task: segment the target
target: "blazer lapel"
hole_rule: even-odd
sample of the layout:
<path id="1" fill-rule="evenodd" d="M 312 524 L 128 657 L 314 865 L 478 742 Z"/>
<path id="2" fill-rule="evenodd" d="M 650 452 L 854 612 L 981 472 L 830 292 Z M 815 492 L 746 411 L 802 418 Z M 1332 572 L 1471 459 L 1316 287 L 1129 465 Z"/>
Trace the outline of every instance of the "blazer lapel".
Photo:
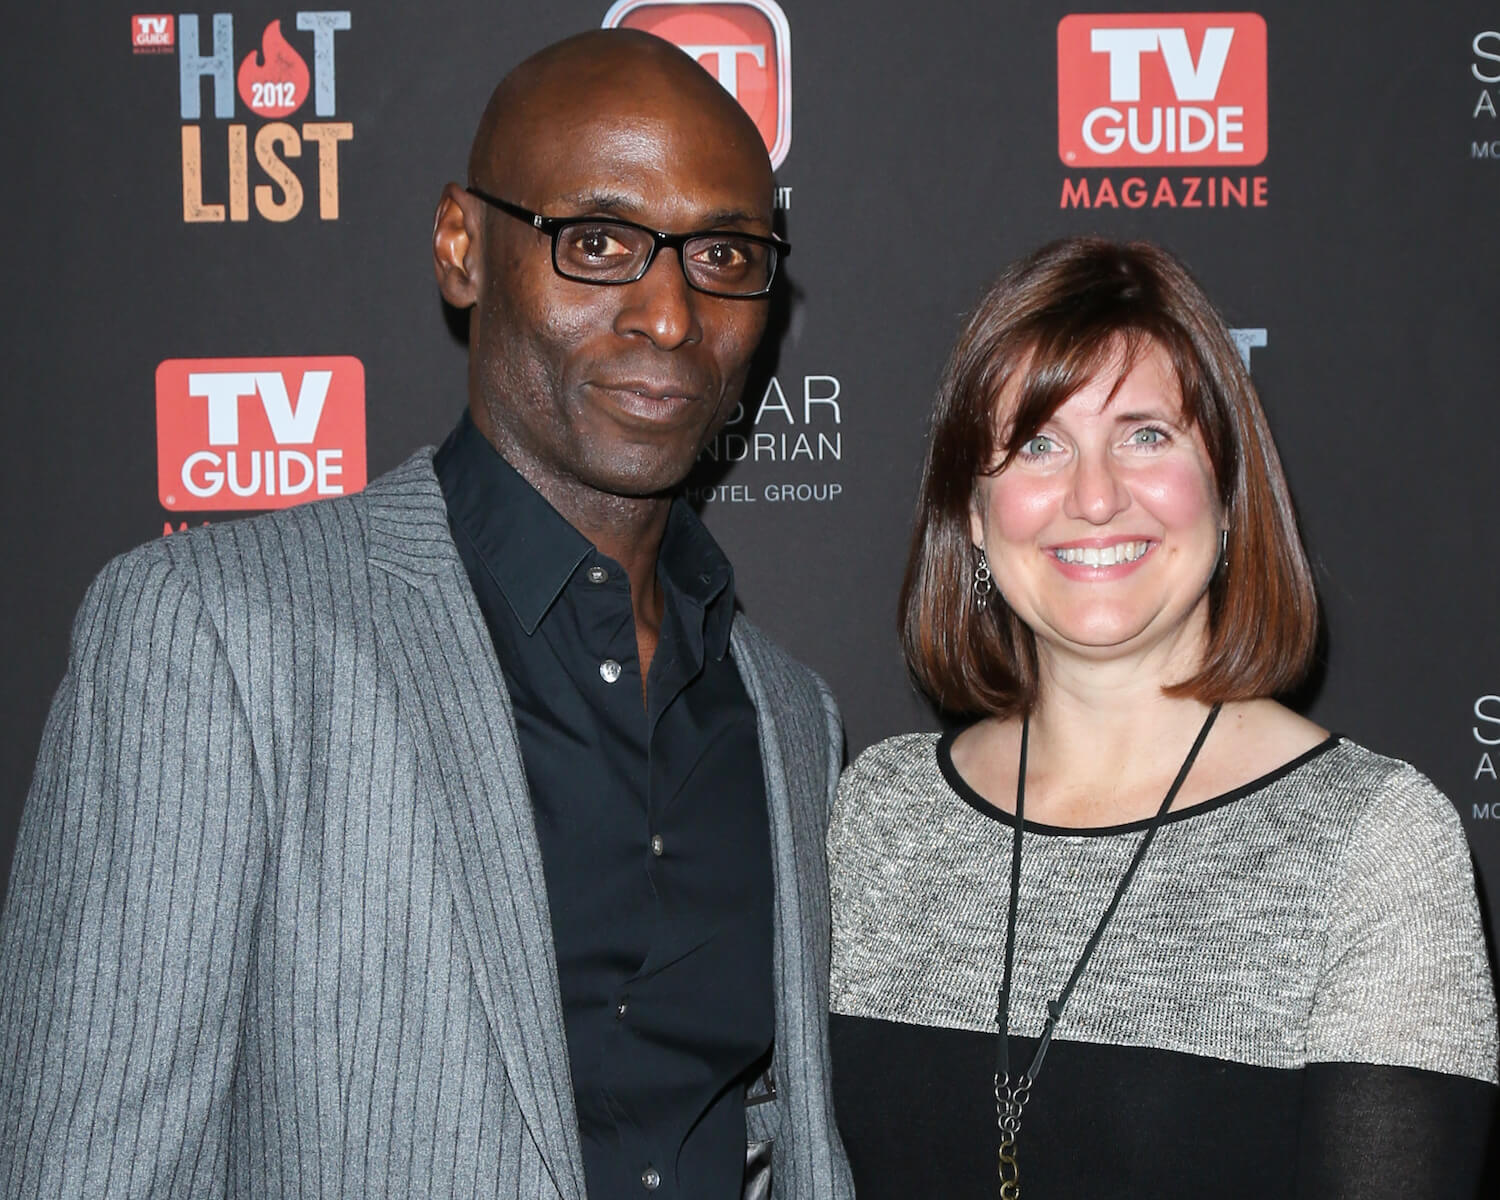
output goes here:
<path id="1" fill-rule="evenodd" d="M 775 669 L 756 640 L 745 633 L 747 623 L 737 616 L 731 640 L 734 661 L 756 712 L 768 810 L 775 896 L 773 957 L 776 1004 L 773 1079 L 779 1092 L 794 1087 L 801 1068 L 787 1066 L 807 1061 L 805 962 L 817 960 L 809 955 L 810 897 L 804 894 L 804 871 L 799 869 L 799 852 L 809 852 L 801 843 L 811 841 L 813 851 L 822 855 L 822 844 L 799 827 L 793 793 L 808 786 L 795 769 L 798 746 L 788 744 L 788 737 L 795 741 L 794 731 L 784 727 L 784 701 L 772 693 Z M 813 753 L 804 757 L 808 763 L 826 760 L 826 754 Z M 816 716 L 809 727 L 823 729 L 823 721 Z"/>
<path id="2" fill-rule="evenodd" d="M 805 670 L 794 666 L 744 619 L 736 616 L 732 641 L 734 659 L 757 712 L 770 824 L 775 891 L 774 958 L 776 1017 L 773 1074 L 777 1089 L 775 1121 L 759 1122 L 754 1108 L 747 1110 L 748 1129 L 775 1135 L 775 1194 L 790 1197 L 852 1197 L 853 1192 L 831 1111 L 826 1023 L 830 925 L 824 844 L 827 804 L 841 758 L 836 719 L 819 688 Z"/>
<path id="3" fill-rule="evenodd" d="M 402 718 L 415 743 L 424 794 L 435 816 L 438 846 L 479 995 L 519 1105 L 563 1200 L 583 1200 L 584 1180 L 551 927 L 540 852 L 510 704 L 487 631 L 448 530 L 445 506 L 426 450 L 366 491 L 371 501 L 370 557 L 380 651 L 397 684 Z"/>

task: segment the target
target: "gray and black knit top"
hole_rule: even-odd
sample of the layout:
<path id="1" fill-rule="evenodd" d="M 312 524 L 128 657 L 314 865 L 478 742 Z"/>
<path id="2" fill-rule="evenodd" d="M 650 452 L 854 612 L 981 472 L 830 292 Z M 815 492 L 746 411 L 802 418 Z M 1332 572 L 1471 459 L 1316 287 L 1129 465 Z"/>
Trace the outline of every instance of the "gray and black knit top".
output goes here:
<path id="1" fill-rule="evenodd" d="M 1453 805 L 1412 767 L 1335 737 L 1245 788 L 1168 816 L 1071 999 L 1033 1094 L 1019 1142 L 1027 1197 L 1070 1196 L 1292 1194 L 1294 1175 L 1303 1194 L 1380 1196 L 1389 1170 L 1405 1195 L 1426 1195 L 1408 1160 L 1413 1138 L 1449 1159 L 1431 1195 L 1459 1195 L 1478 1170 L 1498 1069 L 1495 1001 L 1466 843 Z M 829 834 L 833 930 L 831 1002 L 837 1106 L 861 1197 L 995 1195 L 994 1021 L 1008 897 L 1012 820 L 971 791 L 952 767 L 947 738 L 913 733 L 872 747 L 845 773 Z M 1010 1023 L 1021 1064 L 1142 836 L 1145 823 L 1085 830 L 1027 824 Z"/>

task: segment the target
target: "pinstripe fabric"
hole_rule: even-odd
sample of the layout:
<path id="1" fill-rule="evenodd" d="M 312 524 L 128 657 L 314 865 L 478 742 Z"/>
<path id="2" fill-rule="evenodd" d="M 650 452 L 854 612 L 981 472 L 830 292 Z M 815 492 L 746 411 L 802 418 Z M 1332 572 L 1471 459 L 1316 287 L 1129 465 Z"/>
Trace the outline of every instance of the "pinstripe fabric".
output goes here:
<path id="1" fill-rule="evenodd" d="M 447 525 L 428 450 L 355 496 L 161 540 L 115 560 L 93 584 L 75 623 L 69 666 L 47 722 L 0 927 L 0 1194 L 7 1196 L 469 1196 L 583 1200 L 584 1188 L 541 864 L 506 691 Z M 837 717 L 822 685 L 739 620 L 733 651 L 759 715 L 776 873 L 777 1100 L 747 1110 L 751 1136 L 775 1136 L 775 1195 L 790 1198 L 853 1196 L 830 1110 L 825 1032 L 828 907 L 821 843 L 840 744 Z"/>

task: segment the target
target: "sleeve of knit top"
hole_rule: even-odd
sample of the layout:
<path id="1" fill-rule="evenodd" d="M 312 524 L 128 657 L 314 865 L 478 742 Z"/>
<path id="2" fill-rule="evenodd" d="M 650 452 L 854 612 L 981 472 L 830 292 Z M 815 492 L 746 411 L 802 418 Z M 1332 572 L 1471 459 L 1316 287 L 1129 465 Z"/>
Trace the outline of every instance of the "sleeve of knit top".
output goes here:
<path id="1" fill-rule="evenodd" d="M 1323 963 L 1308 1033 L 1307 1059 L 1311 1062 L 1350 1062 L 1404 1066 L 1497 1082 L 1496 1005 L 1467 842 L 1453 805 L 1424 777 L 1404 763 L 1390 772 L 1371 796 L 1345 847 L 1340 882 L 1333 898 Z"/>
<path id="2" fill-rule="evenodd" d="M 1452 804 L 1421 774 L 1402 764 L 1390 771 L 1373 791 L 1345 847 L 1339 885 L 1333 898 L 1322 970 L 1309 1027 L 1296 1195 L 1320 1200 L 1467 1197 L 1487 1194 L 1496 1112 L 1496 1006 L 1467 843 Z"/>

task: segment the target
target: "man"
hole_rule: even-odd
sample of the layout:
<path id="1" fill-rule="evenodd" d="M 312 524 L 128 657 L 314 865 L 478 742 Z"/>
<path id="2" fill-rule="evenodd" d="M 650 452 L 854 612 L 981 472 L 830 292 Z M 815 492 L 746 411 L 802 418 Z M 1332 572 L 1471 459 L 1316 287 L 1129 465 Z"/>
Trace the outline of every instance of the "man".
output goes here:
<path id="1" fill-rule="evenodd" d="M 729 564 L 673 490 L 736 402 L 763 326 L 775 262 L 769 165 L 752 122 L 704 71 L 666 42 L 615 30 L 586 34 L 540 52 L 499 86 L 476 135 L 468 188 L 446 187 L 433 233 L 437 274 L 446 299 L 471 309 L 469 414 L 436 456 L 424 451 L 359 495 L 160 541 L 113 562 L 84 601 L 27 806 L 0 943 L 0 1176 L 8 1195 L 624 1197 L 769 1195 L 802 1198 L 853 1195 L 829 1106 L 825 1043 L 827 903 L 822 847 L 826 803 L 838 769 L 838 719 L 823 687 L 734 614 Z"/>

